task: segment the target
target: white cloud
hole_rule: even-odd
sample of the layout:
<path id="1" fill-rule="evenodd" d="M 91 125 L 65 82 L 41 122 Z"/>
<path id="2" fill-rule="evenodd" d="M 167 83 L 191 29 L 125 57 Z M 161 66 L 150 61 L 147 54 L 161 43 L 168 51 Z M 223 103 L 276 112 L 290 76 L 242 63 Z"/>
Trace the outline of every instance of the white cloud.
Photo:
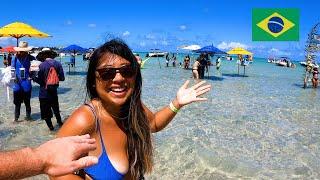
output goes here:
<path id="1" fill-rule="evenodd" d="M 223 50 L 233 49 L 231 48 L 239 47 L 247 49 L 249 46 L 238 42 L 232 42 L 228 43 L 224 42 L 222 42 L 216 47 Z"/>
<path id="2" fill-rule="evenodd" d="M 67 20 L 66 24 L 68 25 L 72 25 L 74 23 L 70 20 Z"/>
<path id="3" fill-rule="evenodd" d="M 169 44 L 166 40 L 164 40 L 160 42 L 162 43 L 160 44 L 167 46 Z"/>
<path id="4" fill-rule="evenodd" d="M 154 39 L 155 39 L 155 36 L 151 34 L 148 34 L 144 37 L 147 39 L 151 39 L 149 40 Z"/>
<path id="5" fill-rule="evenodd" d="M 179 28 L 181 31 L 185 31 L 187 29 L 186 25 L 180 25 Z"/>
<path id="6" fill-rule="evenodd" d="M 130 32 L 129 31 L 125 31 L 122 35 L 124 37 L 126 37 L 130 35 Z"/>
<path id="7" fill-rule="evenodd" d="M 209 9 L 208 8 L 204 8 L 203 11 L 204 13 L 208 13 L 209 11 Z"/>
<path id="8" fill-rule="evenodd" d="M 268 52 L 268 53 L 274 55 L 279 56 L 283 55 L 281 56 L 289 56 L 292 54 L 290 52 L 282 51 L 276 48 L 271 48 Z"/>
<path id="9" fill-rule="evenodd" d="M 146 46 L 146 44 L 143 40 L 143 42 L 140 42 L 140 46 L 142 47 Z"/>
<path id="10" fill-rule="evenodd" d="M 89 26 L 87 27 L 95 28 L 96 26 L 96 24 L 92 23 L 87 25 Z"/>
<path id="11" fill-rule="evenodd" d="M 16 40 L 14 38 L 8 37 L 1 37 L 0 40 L 0 46 L 4 47 L 10 45 L 16 45 Z"/>

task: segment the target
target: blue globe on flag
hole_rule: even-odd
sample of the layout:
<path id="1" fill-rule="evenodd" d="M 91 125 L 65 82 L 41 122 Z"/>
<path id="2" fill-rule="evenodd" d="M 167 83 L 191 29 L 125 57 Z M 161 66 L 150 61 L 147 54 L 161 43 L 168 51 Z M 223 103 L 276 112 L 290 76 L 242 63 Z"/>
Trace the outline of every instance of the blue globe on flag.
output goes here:
<path id="1" fill-rule="evenodd" d="M 273 16 L 275 17 L 270 18 L 268 22 L 268 28 L 271 32 L 276 33 L 278 33 L 282 31 L 284 26 L 284 24 L 283 20 L 279 17 Z"/>

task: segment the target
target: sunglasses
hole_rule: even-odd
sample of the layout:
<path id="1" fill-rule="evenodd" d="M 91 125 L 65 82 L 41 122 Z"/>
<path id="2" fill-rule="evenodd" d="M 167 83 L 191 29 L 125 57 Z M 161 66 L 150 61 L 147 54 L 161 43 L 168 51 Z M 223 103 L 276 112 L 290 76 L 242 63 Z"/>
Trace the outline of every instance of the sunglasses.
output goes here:
<path id="1" fill-rule="evenodd" d="M 134 76 L 135 74 L 135 73 L 134 69 L 130 66 L 122 66 L 124 67 L 116 68 L 104 68 L 95 70 L 99 73 L 99 76 L 105 81 L 114 79 L 115 75 L 119 72 L 124 78 L 130 78 Z"/>

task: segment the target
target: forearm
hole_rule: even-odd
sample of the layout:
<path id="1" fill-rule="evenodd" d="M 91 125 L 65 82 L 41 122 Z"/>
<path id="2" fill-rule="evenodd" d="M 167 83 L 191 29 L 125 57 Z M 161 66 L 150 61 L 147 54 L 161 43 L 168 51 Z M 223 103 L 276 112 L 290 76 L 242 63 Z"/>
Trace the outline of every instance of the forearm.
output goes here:
<path id="1" fill-rule="evenodd" d="M 34 150 L 30 148 L 25 148 L 20 150 L 8 152 L 0 153 L 0 179 L 19 179 L 43 173 L 44 165 L 44 164 L 41 159 L 37 156 Z"/>
<path id="2" fill-rule="evenodd" d="M 49 176 L 49 179 L 52 180 L 83 180 L 83 178 L 77 175 L 71 174 L 68 175 L 55 177 Z"/>
<path id="3" fill-rule="evenodd" d="M 170 123 L 177 113 L 172 111 L 169 106 L 168 104 L 167 106 L 163 107 L 160 111 L 156 112 L 152 121 L 153 121 L 152 126 L 154 127 L 151 127 L 152 132 L 157 132 L 162 130 L 163 129 Z M 182 106 L 178 104 L 177 100 L 176 99 L 172 101 L 173 105 L 178 109 L 180 109 Z"/>

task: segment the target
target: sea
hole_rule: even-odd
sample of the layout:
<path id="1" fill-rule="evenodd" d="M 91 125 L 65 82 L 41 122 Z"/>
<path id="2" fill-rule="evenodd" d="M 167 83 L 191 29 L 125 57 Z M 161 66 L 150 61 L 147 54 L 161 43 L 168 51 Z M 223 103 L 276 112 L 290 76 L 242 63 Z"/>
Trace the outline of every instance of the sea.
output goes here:
<path id="1" fill-rule="evenodd" d="M 313 88 L 310 81 L 307 88 L 303 88 L 304 67 L 295 62 L 296 68 L 281 67 L 267 62 L 265 58 L 254 58 L 254 62 L 245 68 L 245 75 L 243 66 L 238 67 L 236 60 L 229 61 L 223 60 L 219 71 L 215 66 L 211 66 L 205 76 L 206 83 L 212 85 L 211 91 L 204 95 L 208 100 L 204 102 L 196 102 L 183 107 L 169 125 L 163 130 L 153 135 L 154 151 L 154 167 L 152 173 L 145 175 L 146 179 L 296 179 L 320 179 L 320 87 L 317 89 Z M 55 137 L 56 132 L 50 132 L 44 121 L 40 119 L 40 110 L 38 96 L 39 86 L 34 82 L 31 101 L 33 120 L 13 123 L 14 110 L 12 92 L 8 101 L 5 87 L 0 87 L 0 150 L 10 150 L 29 146 L 33 147 Z M 169 67 L 165 67 L 165 57 L 155 57 L 147 60 L 142 70 L 143 79 L 142 100 L 147 107 L 155 112 L 168 105 L 175 98 L 177 90 L 186 80 L 190 80 L 190 86 L 195 83 L 192 77 L 192 71 L 184 69 L 178 65 L 174 68 L 170 62 Z M 66 63 L 70 57 L 56 58 L 63 64 L 66 80 L 61 83 L 58 91 L 61 115 L 65 120 L 78 107 L 84 103 L 86 97 L 85 82 L 87 67 L 87 61 L 83 61 L 81 56 L 76 56 L 76 68 L 69 68 Z M 28 179 L 47 179 L 46 175 L 39 175 Z M 179 53 L 177 62 L 183 62 L 183 57 L 187 54 Z M 22 104 L 21 113 L 21 119 L 25 118 L 25 108 Z M 146 59 L 146 53 L 138 53 L 142 59 Z M 192 63 L 197 56 L 196 54 L 190 54 Z M 216 56 L 211 58 L 214 65 Z M 52 122 L 56 124 L 54 117 Z"/>

